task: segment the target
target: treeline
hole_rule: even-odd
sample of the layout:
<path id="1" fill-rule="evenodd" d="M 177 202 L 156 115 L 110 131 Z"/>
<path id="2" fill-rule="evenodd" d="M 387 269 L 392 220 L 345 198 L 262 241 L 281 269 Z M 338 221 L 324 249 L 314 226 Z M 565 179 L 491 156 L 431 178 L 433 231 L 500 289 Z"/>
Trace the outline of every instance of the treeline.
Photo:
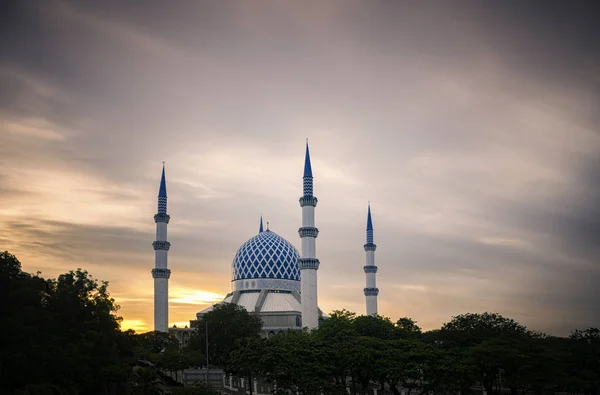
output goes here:
<path id="1" fill-rule="evenodd" d="M 468 314 L 457 316 L 437 330 L 423 332 L 412 319 L 402 318 L 395 322 L 383 317 L 358 316 L 348 311 L 336 311 L 313 332 L 285 332 L 266 339 L 261 336 L 261 319 L 238 306 L 229 304 L 218 305 L 203 317 L 187 345 L 181 345 L 170 335 L 151 332 L 143 334 L 119 330 L 121 318 L 117 316 L 118 307 L 108 293 L 107 283 L 97 281 L 80 268 L 51 280 L 23 272 L 19 262 L 11 253 L 0 253 L 0 330 L 0 393 L 28 395 L 95 394 L 211 394 L 211 390 L 203 387 L 183 388 L 172 378 L 186 367 L 204 367 L 208 356 L 211 365 L 245 378 L 257 378 L 271 382 L 279 393 L 290 391 L 295 394 L 332 394 L 363 393 L 372 386 L 398 394 L 398 388 L 404 388 L 408 395 L 427 394 L 468 394 L 485 389 L 488 394 L 509 392 L 513 395 L 560 393 L 598 395 L 600 386 L 600 330 L 593 328 L 574 332 L 567 338 L 554 337 L 532 331 L 514 321 L 497 314 Z M 206 351 L 206 335 L 210 345 Z"/>
<path id="2" fill-rule="evenodd" d="M 513 395 L 530 393 L 536 395 L 562 393 L 597 395 L 600 381 L 600 331 L 593 329 L 575 332 L 568 338 L 558 338 L 531 331 L 514 321 L 497 314 L 466 314 L 455 317 L 440 329 L 423 333 L 414 321 L 404 317 L 395 323 L 384 317 L 357 316 L 347 311 L 337 311 L 312 332 L 292 332 L 280 334 L 268 339 L 251 338 L 244 341 L 230 354 L 228 369 L 240 375 L 263 377 L 277 384 L 280 389 L 304 394 L 335 393 L 343 394 L 346 386 L 354 393 L 365 394 L 371 385 L 398 395 L 402 387 L 407 395 L 426 394 L 468 394 L 485 389 L 488 394 L 505 392 Z"/>
<path id="3" fill-rule="evenodd" d="M 0 252 L 0 352 L 0 394 L 35 395 L 122 395 L 152 395 L 165 392 L 175 394 L 209 394 L 213 392 L 203 388 L 177 388 L 177 383 L 169 377 L 169 372 L 181 369 L 181 364 L 191 365 L 204 363 L 203 356 L 187 349 L 182 353 L 177 342 L 165 334 L 145 334 L 137 335 L 132 331 L 120 331 L 121 318 L 116 315 L 119 307 L 109 295 L 106 282 L 99 282 L 81 269 L 63 274 L 56 279 L 44 279 L 39 273 L 34 275 L 23 272 L 17 258 L 7 252 Z"/>

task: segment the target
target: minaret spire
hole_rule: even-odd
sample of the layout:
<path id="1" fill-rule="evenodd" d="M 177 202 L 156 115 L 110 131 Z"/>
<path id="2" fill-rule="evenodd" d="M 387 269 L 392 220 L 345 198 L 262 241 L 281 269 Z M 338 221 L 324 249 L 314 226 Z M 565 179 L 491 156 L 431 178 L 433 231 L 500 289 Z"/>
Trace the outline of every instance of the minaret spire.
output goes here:
<path id="1" fill-rule="evenodd" d="M 371 211 L 370 202 L 368 204 L 367 227 L 366 228 L 366 242 L 369 243 L 373 243 L 373 228 L 371 215 Z"/>
<path id="2" fill-rule="evenodd" d="M 163 161 L 163 165 L 161 179 L 159 188 L 158 201 L 158 213 L 162 214 L 166 214 L 167 204 L 166 178 L 165 175 L 165 162 Z"/>
<path id="3" fill-rule="evenodd" d="M 378 310 L 377 301 L 379 290 L 376 286 L 376 275 L 378 268 L 375 264 L 374 254 L 377 246 L 374 243 L 373 228 L 370 203 L 369 201 L 368 208 L 366 234 L 366 243 L 364 247 L 366 254 L 366 264 L 363 269 L 366 275 L 366 287 L 364 288 L 364 292 L 366 299 L 366 315 L 378 315 Z"/>
<path id="4" fill-rule="evenodd" d="M 298 200 L 302 209 L 302 227 L 298 229 L 301 240 L 301 257 L 299 260 L 299 265 L 301 272 L 301 302 L 302 326 L 311 329 L 318 327 L 319 317 L 317 283 L 317 273 L 320 263 L 316 256 L 316 239 L 318 235 L 318 230 L 315 226 L 315 208 L 317 204 L 317 198 L 313 196 L 313 177 L 307 138 L 303 179 L 303 196 Z"/>
<path id="5" fill-rule="evenodd" d="M 262 233 L 263 231 L 263 220 L 262 213 L 260 217 L 259 233 Z"/>
<path id="6" fill-rule="evenodd" d="M 168 282 L 171 272 L 168 268 L 168 252 L 170 248 L 170 242 L 167 241 L 167 226 L 171 217 L 167 213 L 167 195 L 166 186 L 165 167 L 163 161 L 163 166 L 158 196 L 158 211 L 154 218 L 156 225 L 156 241 L 153 242 L 153 247 L 155 251 L 155 266 L 152 271 L 152 275 L 154 279 L 154 331 L 168 332 Z"/>
<path id="7" fill-rule="evenodd" d="M 313 194 L 313 179 L 311 162 L 308 143 L 308 139 L 306 139 L 306 144 L 305 161 L 304 165 L 303 184 L 303 197 L 311 197 Z"/>

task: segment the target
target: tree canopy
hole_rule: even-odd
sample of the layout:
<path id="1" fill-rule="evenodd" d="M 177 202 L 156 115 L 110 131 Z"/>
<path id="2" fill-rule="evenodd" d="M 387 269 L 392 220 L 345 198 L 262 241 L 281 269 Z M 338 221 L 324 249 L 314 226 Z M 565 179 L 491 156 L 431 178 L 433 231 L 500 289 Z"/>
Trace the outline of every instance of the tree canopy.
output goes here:
<path id="1" fill-rule="evenodd" d="M 208 329 L 208 348 L 209 364 L 227 369 L 229 356 L 236 346 L 236 343 L 244 339 L 255 339 L 259 338 L 262 327 L 262 320 L 256 314 L 247 312 L 244 308 L 238 305 L 229 303 L 216 304 L 211 311 L 203 315 L 197 324 L 196 330 L 190 338 L 189 344 L 189 348 L 197 351 L 206 356 L 206 339 Z"/>
<path id="2" fill-rule="evenodd" d="M 218 304 L 201 318 L 187 347 L 182 345 L 170 334 L 156 332 L 136 334 L 132 331 L 121 331 L 117 305 L 108 292 L 108 283 L 96 280 L 86 270 L 78 269 L 51 279 L 23 272 L 19 260 L 8 252 L 0 252 L 0 297 L 11 302 L 0 304 L 0 393 L 27 395 L 32 394 L 150 395 L 168 392 L 174 394 L 210 394 L 215 392 L 205 386 L 185 387 L 173 378 L 186 367 L 206 366 L 206 340 L 208 335 L 208 360 L 211 365 L 246 378 L 250 392 L 252 379 L 257 378 L 271 382 L 275 393 L 294 393 L 307 395 L 359 393 L 364 394 L 374 387 L 397 394 L 403 389 L 406 395 L 427 394 L 473 394 L 483 387 L 488 394 L 539 395 L 562 392 L 571 394 L 598 395 L 600 390 L 600 330 L 595 328 L 576 330 L 568 337 L 556 337 L 533 331 L 513 320 L 496 313 L 469 313 L 456 316 L 439 329 L 423 332 L 416 321 L 406 317 L 393 320 L 382 316 L 361 316 L 347 310 L 335 311 L 314 330 L 283 332 L 268 338 L 261 337 L 262 320 L 256 315 L 234 304 Z"/>
<path id="3" fill-rule="evenodd" d="M 246 342 L 232 353 L 231 366 L 238 366 L 241 373 L 262 377 L 277 384 L 277 390 L 303 394 L 342 393 L 348 387 L 355 393 L 366 393 L 374 386 L 399 394 L 402 387 L 407 395 L 429 393 L 440 394 L 473 393 L 480 385 L 490 394 L 506 391 L 514 395 L 531 392 L 535 394 L 564 391 L 589 395 L 597 395 L 600 354 L 598 347 L 599 331 L 595 329 L 574 332 L 570 339 L 559 339 L 531 331 L 515 321 L 495 313 L 465 314 L 454 317 L 440 329 L 424 333 L 414 320 L 404 317 L 394 323 L 385 316 L 360 316 L 345 310 L 335 311 L 316 329 L 310 332 L 281 333 L 271 338 L 255 342 Z"/>
<path id="4" fill-rule="evenodd" d="M 47 392 L 102 394 L 123 390 L 130 376 L 133 357 L 133 342 L 130 332 L 121 332 L 119 326 L 121 318 L 116 315 L 118 307 L 107 291 L 108 283 L 94 280 L 86 271 L 79 269 L 61 275 L 56 279 L 44 279 L 39 274 L 33 275 L 23 272 L 18 258 L 4 251 L 0 256 L 0 297 L 11 302 L 1 304 L 2 325 L 0 325 L 0 339 L 2 352 L 0 358 L 0 392 L 8 393 L 20 390 L 22 394 L 35 394 Z"/>

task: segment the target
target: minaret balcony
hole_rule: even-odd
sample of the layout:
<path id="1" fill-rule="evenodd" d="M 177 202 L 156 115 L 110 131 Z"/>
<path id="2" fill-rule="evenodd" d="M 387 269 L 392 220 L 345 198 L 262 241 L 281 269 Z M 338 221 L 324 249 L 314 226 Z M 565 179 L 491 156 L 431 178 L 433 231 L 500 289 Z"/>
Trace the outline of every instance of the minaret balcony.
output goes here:
<path id="1" fill-rule="evenodd" d="M 299 262 L 300 270 L 307 269 L 309 269 L 318 270 L 320 263 L 318 259 L 314 258 L 300 258 L 298 262 Z"/>
<path id="2" fill-rule="evenodd" d="M 375 251 L 377 246 L 373 243 L 368 243 L 364 245 L 364 250 L 367 251 Z"/>
<path id="3" fill-rule="evenodd" d="M 166 223 L 168 224 L 170 219 L 170 215 L 163 213 L 159 213 L 154 216 L 155 223 L 162 222 Z"/>
<path id="4" fill-rule="evenodd" d="M 164 278 L 169 279 L 170 277 L 171 272 L 170 269 L 157 268 L 153 268 L 155 269 L 152 269 L 152 274 L 153 278 Z"/>
<path id="5" fill-rule="evenodd" d="M 307 206 L 311 206 L 316 207 L 318 200 L 316 197 L 312 196 L 302 196 L 299 200 L 300 206 L 302 207 Z"/>
<path id="6" fill-rule="evenodd" d="M 319 232 L 317 227 L 300 227 L 298 231 L 300 237 L 312 237 L 316 238 L 317 237 Z"/>
<path id="7" fill-rule="evenodd" d="M 154 241 L 152 244 L 154 248 L 154 250 L 164 250 L 168 251 L 170 249 L 171 243 L 167 241 Z"/>
<path id="8" fill-rule="evenodd" d="M 365 296 L 378 296 L 379 290 L 378 288 L 364 288 L 364 292 Z"/>
<path id="9" fill-rule="evenodd" d="M 377 273 L 378 269 L 378 267 L 374 265 L 368 265 L 363 267 L 365 273 Z"/>

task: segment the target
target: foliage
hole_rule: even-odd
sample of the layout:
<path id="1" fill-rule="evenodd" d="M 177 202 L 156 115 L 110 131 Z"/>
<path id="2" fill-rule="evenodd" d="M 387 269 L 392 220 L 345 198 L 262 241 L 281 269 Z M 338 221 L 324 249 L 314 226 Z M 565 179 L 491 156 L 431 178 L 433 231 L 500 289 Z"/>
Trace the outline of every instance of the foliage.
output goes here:
<path id="1" fill-rule="evenodd" d="M 304 394 L 333 393 L 349 385 L 353 393 L 367 393 L 370 387 L 377 385 L 399 395 L 401 386 L 407 395 L 427 393 L 438 394 L 456 393 L 469 394 L 480 384 L 491 394 L 503 388 L 513 395 L 530 393 L 541 394 L 566 389 L 589 395 L 596 394 L 598 378 L 598 341 L 600 333 L 594 329 L 576 332 L 568 339 L 555 338 L 531 331 L 513 320 L 494 313 L 466 314 L 455 317 L 440 329 L 424 333 L 413 319 L 403 317 L 394 324 L 386 317 L 359 316 L 346 310 L 335 311 L 314 332 L 284 333 L 256 342 L 243 342 L 232 354 L 231 366 L 244 367 L 236 369 L 240 374 L 261 376 L 278 384 L 278 390 Z M 575 379 L 564 372 L 580 372 Z M 575 363 L 577 353 L 585 357 Z"/>
<path id="2" fill-rule="evenodd" d="M 158 375 L 156 369 L 152 367 L 142 367 L 138 366 L 134 368 L 134 372 L 132 380 L 132 395 L 157 395 L 161 394 L 161 392 L 158 385 L 159 381 Z"/>
<path id="3" fill-rule="evenodd" d="M 234 350 L 230 353 L 227 365 L 228 365 L 229 371 L 241 377 L 255 377 L 265 369 L 261 366 L 266 349 L 266 339 L 252 337 L 239 339 Z"/>
<path id="4" fill-rule="evenodd" d="M 422 330 L 417 324 L 417 322 L 407 317 L 403 317 L 398 319 L 396 323 L 397 332 L 399 336 L 404 338 L 413 337 L 413 338 L 422 336 Z"/>
<path id="5" fill-rule="evenodd" d="M 244 308 L 238 305 L 229 303 L 216 304 L 211 311 L 205 314 L 198 323 L 197 329 L 191 336 L 188 348 L 206 356 L 206 336 L 208 327 L 208 348 L 209 364 L 229 370 L 227 363 L 231 352 L 236 348 L 236 342 L 242 339 L 249 338 L 259 339 L 262 326 L 262 320 L 255 314 L 248 313 Z"/>
<path id="6" fill-rule="evenodd" d="M 267 379 L 277 384 L 277 393 L 284 393 L 289 390 L 293 393 L 313 394 L 330 393 L 329 388 L 333 386 L 330 379 L 332 375 L 327 350 L 322 342 L 307 332 L 283 332 L 269 339 L 266 344 L 261 362 L 262 372 Z"/>
<path id="7" fill-rule="evenodd" d="M 396 327 L 389 318 L 381 316 L 359 316 L 354 318 L 353 323 L 354 331 L 360 336 L 374 337 L 380 339 L 394 339 L 399 335 Z"/>
<path id="8" fill-rule="evenodd" d="M 571 384 L 572 389 L 587 395 L 597 395 L 600 391 L 600 329 L 596 328 L 589 328 L 585 330 L 577 330 L 572 333 L 570 337 L 569 347 L 570 355 L 577 356 L 576 358 L 572 358 L 571 372 L 574 380 Z"/>
<path id="9" fill-rule="evenodd" d="M 443 325 L 440 332 L 445 343 L 451 345 L 466 347 L 478 344 L 484 340 L 500 336 L 502 337 L 519 336 L 530 333 L 526 327 L 522 326 L 512 319 L 506 318 L 497 313 L 487 313 L 479 314 L 469 313 L 454 317 L 451 321 Z"/>
<path id="10" fill-rule="evenodd" d="M 95 280 L 86 271 L 79 269 L 61 275 L 56 279 L 44 279 L 39 274 L 33 275 L 23 272 L 17 258 L 7 252 L 1 252 L 0 257 L 0 299 L 12 301 L 0 305 L 2 321 L 0 328 L 0 393 L 11 393 L 19 390 L 23 393 L 71 393 L 102 394 L 123 393 L 127 390 L 134 359 L 132 332 L 121 332 L 119 328 L 120 318 L 116 314 L 118 307 L 108 293 L 108 283 Z"/>
<path id="11" fill-rule="evenodd" d="M 568 338 L 555 337 L 532 331 L 513 320 L 494 313 L 458 315 L 438 329 L 423 333 L 415 321 L 406 317 L 394 321 L 382 316 L 359 316 L 346 310 L 335 311 L 312 332 L 283 332 L 269 338 L 261 338 L 261 319 L 234 304 L 219 304 L 201 319 L 188 347 L 182 347 L 172 335 L 158 332 L 135 334 L 131 331 L 122 332 L 119 327 L 118 307 L 108 293 L 108 284 L 94 279 L 84 270 L 78 269 L 51 279 L 23 272 L 17 258 L 4 251 L 0 256 L 0 297 L 12 302 L 0 305 L 0 392 L 24 395 L 88 394 L 95 395 L 158 395 L 169 381 L 172 387 L 165 391 L 177 395 L 210 395 L 215 393 L 206 386 L 183 387 L 170 377 L 188 367 L 206 365 L 206 327 L 208 331 L 210 363 L 247 379 L 248 389 L 252 392 L 251 379 L 259 377 L 272 382 L 275 393 L 324 394 L 368 393 L 375 386 L 398 395 L 403 387 L 406 395 L 429 394 L 471 394 L 481 385 L 489 393 L 510 393 L 514 395 L 558 393 L 598 395 L 600 388 L 600 329 L 592 328 L 574 331 Z"/>

